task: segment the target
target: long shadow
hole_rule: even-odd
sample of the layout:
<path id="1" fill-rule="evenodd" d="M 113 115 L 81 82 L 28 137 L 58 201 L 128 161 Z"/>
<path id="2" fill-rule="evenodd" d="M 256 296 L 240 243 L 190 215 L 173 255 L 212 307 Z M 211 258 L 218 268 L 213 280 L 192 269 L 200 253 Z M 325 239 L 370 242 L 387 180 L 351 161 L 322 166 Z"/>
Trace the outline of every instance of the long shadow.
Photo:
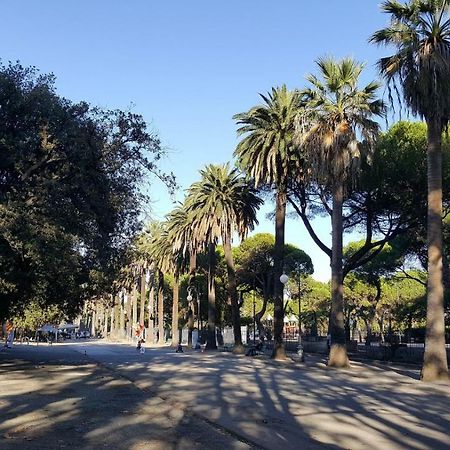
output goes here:
<path id="1" fill-rule="evenodd" d="M 274 442 L 283 443 L 283 448 L 298 448 L 299 439 L 307 433 L 311 446 L 323 441 L 330 446 L 334 443 L 342 448 L 369 448 L 377 442 L 389 448 L 416 448 L 441 449 L 450 448 L 447 432 L 450 428 L 447 407 L 450 396 L 448 390 L 422 384 L 400 373 L 380 367 L 367 367 L 346 371 L 339 371 L 314 367 L 299 370 L 283 366 L 278 366 L 247 358 L 228 356 L 224 358 L 219 355 L 209 357 L 196 355 L 174 358 L 167 354 L 154 353 L 148 362 L 139 362 L 135 370 L 132 357 L 116 367 L 139 380 L 151 378 L 153 391 L 168 398 L 174 395 L 181 398 L 191 407 L 205 414 L 213 410 L 213 419 L 227 426 L 232 426 L 251 439 L 257 439 L 258 431 L 262 437 L 260 443 Z M 180 389 L 188 392 L 178 396 Z"/>
<path id="2" fill-rule="evenodd" d="M 168 401 L 149 395 L 128 381 L 117 377 L 110 371 L 93 364 L 87 357 L 53 345 L 53 348 L 16 348 L 10 352 L 1 352 L 0 360 L 0 449 L 55 449 L 64 448 L 87 449 L 109 448 L 113 449 L 156 448 L 166 449 L 245 448 L 235 437 L 223 433 Z"/>

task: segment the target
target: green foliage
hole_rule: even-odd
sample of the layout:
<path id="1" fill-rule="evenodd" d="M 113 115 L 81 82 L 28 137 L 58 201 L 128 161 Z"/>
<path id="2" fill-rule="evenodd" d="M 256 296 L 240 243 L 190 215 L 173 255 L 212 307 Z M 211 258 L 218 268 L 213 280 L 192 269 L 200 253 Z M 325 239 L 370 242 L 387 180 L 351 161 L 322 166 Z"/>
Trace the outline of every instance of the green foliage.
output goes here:
<path id="1" fill-rule="evenodd" d="M 449 0 L 410 0 L 405 3 L 401 3 L 396 0 L 386 0 L 382 5 L 383 12 L 391 15 L 391 22 L 389 26 L 374 33 L 370 41 L 380 45 L 394 46 L 396 53 L 378 60 L 379 70 L 386 80 L 390 89 L 403 90 L 403 98 L 414 114 L 427 118 L 437 118 L 443 125 L 450 119 L 450 98 L 448 94 L 450 90 L 450 16 L 449 12 L 450 4 Z"/>
<path id="2" fill-rule="evenodd" d="M 19 334 L 23 336 L 34 336 L 36 330 L 46 324 L 59 325 L 65 318 L 65 314 L 57 305 L 53 305 L 44 307 L 34 302 L 32 302 L 26 306 L 21 315 L 13 318 L 13 322 Z"/>
<path id="3" fill-rule="evenodd" d="M 240 246 L 233 249 L 237 266 L 237 270 L 238 282 L 242 290 L 249 290 L 255 288 L 259 294 L 266 298 L 273 295 L 273 283 L 275 274 L 274 269 L 275 247 L 275 239 L 273 235 L 269 233 L 259 233 L 245 239 Z M 310 257 L 302 250 L 291 244 L 285 245 L 285 272 L 290 276 L 296 276 L 310 274 L 313 272 L 313 265 Z"/>
<path id="4" fill-rule="evenodd" d="M 186 201 L 186 207 L 194 237 L 199 243 L 200 248 L 211 242 L 216 242 L 221 238 L 223 242 L 230 242 L 235 231 L 241 239 L 245 237 L 248 231 L 252 229 L 257 222 L 256 213 L 263 201 L 258 197 L 255 189 L 249 186 L 245 178 L 234 168 L 230 168 L 229 164 L 219 165 L 210 164 L 200 171 L 201 180 L 192 184 L 188 190 Z"/>
<path id="5" fill-rule="evenodd" d="M 69 314 L 75 314 L 84 299 L 109 288 L 129 243 L 139 228 L 138 214 L 143 196 L 140 189 L 144 174 L 154 173 L 169 184 L 173 184 L 173 178 L 160 173 L 156 164 L 162 153 L 159 140 L 147 131 L 142 116 L 123 111 L 103 111 L 83 103 L 75 104 L 56 95 L 53 76 L 41 75 L 33 68 L 24 68 L 17 64 L 0 67 L 0 318 L 17 314 L 33 300 L 41 304 L 56 304 Z"/>
<path id="6" fill-rule="evenodd" d="M 244 138 L 239 142 L 234 154 L 238 160 L 238 165 L 254 179 L 256 186 L 275 186 L 278 190 L 284 191 L 293 173 L 298 173 L 301 160 L 299 150 L 294 141 L 295 119 L 301 105 L 301 99 L 298 91 L 289 91 L 284 84 L 282 87 L 274 88 L 266 95 L 260 94 L 264 104 L 254 107 L 246 112 L 237 114 L 233 117 L 239 126 L 237 133 Z"/>

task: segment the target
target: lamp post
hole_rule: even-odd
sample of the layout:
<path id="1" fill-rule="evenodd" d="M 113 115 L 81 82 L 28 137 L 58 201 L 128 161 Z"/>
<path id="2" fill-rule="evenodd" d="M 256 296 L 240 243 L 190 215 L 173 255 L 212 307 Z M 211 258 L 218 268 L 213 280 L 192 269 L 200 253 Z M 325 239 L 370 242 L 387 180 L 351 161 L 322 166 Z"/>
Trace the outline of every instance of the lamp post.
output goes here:
<path id="1" fill-rule="evenodd" d="M 192 346 L 192 335 L 194 324 L 193 318 L 192 303 L 193 298 L 191 292 L 191 288 L 188 288 L 187 303 L 188 301 L 188 347 L 191 348 Z"/>

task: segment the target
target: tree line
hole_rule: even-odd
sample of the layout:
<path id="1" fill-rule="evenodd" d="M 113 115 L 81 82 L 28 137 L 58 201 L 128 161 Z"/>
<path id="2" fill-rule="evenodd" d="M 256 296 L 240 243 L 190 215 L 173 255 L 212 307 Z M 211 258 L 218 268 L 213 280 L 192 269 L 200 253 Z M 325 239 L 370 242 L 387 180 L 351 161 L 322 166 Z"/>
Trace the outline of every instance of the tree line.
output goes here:
<path id="1" fill-rule="evenodd" d="M 380 121 L 386 116 L 387 106 L 379 96 L 380 83 L 374 81 L 360 87 L 364 65 L 352 59 L 318 58 L 316 73 L 307 76 L 305 89 L 272 88 L 259 105 L 234 116 L 240 141 L 234 153 L 236 165 L 208 165 L 200 171 L 200 180 L 187 189 L 185 200 L 169 213 L 165 222 L 152 225 L 130 246 L 140 224 L 137 217 L 140 200 L 139 182 L 149 170 L 171 185 L 173 179 L 157 172 L 156 162 L 162 154 L 159 141 L 147 132 L 142 117 L 118 111 L 101 111 L 84 104 L 75 105 L 55 95 L 49 77 L 36 77 L 31 70 L 13 66 L 2 68 L 2 106 L 3 122 L 2 151 L 8 157 L 2 161 L 2 233 L 1 290 L 8 313 L 31 297 L 64 303 L 62 280 L 69 285 L 70 304 L 121 285 L 127 271 L 142 277 L 149 269 L 158 279 L 158 308 L 164 308 L 163 273 L 172 273 L 174 283 L 172 330 L 177 330 L 178 286 L 181 274 L 187 273 L 192 292 L 203 258 L 208 302 L 208 347 L 215 347 L 217 256 L 218 243 L 224 253 L 226 290 L 237 350 L 241 349 L 239 286 L 232 246 L 233 239 L 244 239 L 257 222 L 256 215 L 265 195 L 275 200 L 275 233 L 272 287 L 274 318 L 274 358 L 284 359 L 283 322 L 285 311 L 280 276 L 286 268 L 285 222 L 287 207 L 299 218 L 319 248 L 329 256 L 331 268 L 329 330 L 332 339 L 328 365 L 341 368 L 348 365 L 344 303 L 344 280 L 380 256 L 389 243 L 403 249 L 403 254 L 415 258 L 427 267 L 427 330 L 422 380 L 448 378 L 445 344 L 444 273 L 448 275 L 448 260 L 444 253 L 444 239 L 449 229 L 442 224 L 448 208 L 448 151 L 448 141 L 444 134 L 450 115 L 449 0 L 399 2 L 391 0 L 383 2 L 382 11 L 390 16 L 390 25 L 370 36 L 370 42 L 394 48 L 393 54 L 378 61 L 379 72 L 385 80 L 391 105 L 401 104 L 427 124 L 400 122 L 381 134 Z M 311 219 L 317 215 L 329 215 L 332 228 L 332 243 L 330 248 L 316 234 Z M 358 230 L 366 236 L 358 247 L 344 256 L 343 232 Z M 377 290 L 377 271 L 374 266 L 366 272 Z M 130 260 L 124 265 L 125 253 Z"/>

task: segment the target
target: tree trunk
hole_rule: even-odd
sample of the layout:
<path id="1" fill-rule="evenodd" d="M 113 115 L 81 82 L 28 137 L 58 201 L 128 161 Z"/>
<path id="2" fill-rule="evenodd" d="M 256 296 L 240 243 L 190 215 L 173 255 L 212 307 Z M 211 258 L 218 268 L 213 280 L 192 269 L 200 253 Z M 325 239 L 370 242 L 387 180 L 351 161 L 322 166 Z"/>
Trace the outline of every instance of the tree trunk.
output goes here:
<path id="1" fill-rule="evenodd" d="M 110 317 L 110 333 L 109 335 L 110 337 L 114 337 L 115 331 L 115 300 L 116 302 L 114 295 L 111 295 Z"/>
<path id="2" fill-rule="evenodd" d="M 330 322 L 331 346 L 329 355 L 328 366 L 333 367 L 348 367 L 349 363 L 346 349 L 344 324 L 343 301 L 343 221 L 342 217 L 343 211 L 343 194 L 344 188 L 343 183 L 336 180 L 333 184 L 332 234 L 331 280 L 331 294 L 332 292 Z"/>
<path id="3" fill-rule="evenodd" d="M 217 348 L 216 339 L 216 309 L 215 286 L 215 270 L 216 262 L 215 247 L 216 247 L 214 243 L 210 243 L 208 247 L 208 324 L 207 343 L 206 348 L 211 350 Z"/>
<path id="4" fill-rule="evenodd" d="M 286 359 L 285 347 L 283 340 L 284 318 L 284 307 L 283 303 L 284 285 L 280 282 L 280 277 L 283 273 L 284 259 L 285 231 L 286 199 L 286 194 L 285 190 L 277 191 L 276 202 L 275 244 L 274 251 L 274 344 L 272 358 L 277 359 Z"/>
<path id="5" fill-rule="evenodd" d="M 428 132 L 427 171 L 428 175 L 428 194 L 427 235 L 428 257 L 427 310 L 426 333 L 424 359 L 421 377 L 422 381 L 432 381 L 449 378 L 445 345 L 445 338 L 443 282 L 443 274 L 442 251 L 443 247 L 442 234 L 442 150 L 441 145 L 442 127 L 439 119 L 427 120 Z"/>
<path id="6" fill-rule="evenodd" d="M 108 333 L 108 316 L 109 308 L 105 305 L 104 304 L 103 311 L 103 338 L 106 338 Z"/>
<path id="7" fill-rule="evenodd" d="M 119 339 L 123 339 L 125 336 L 125 314 L 124 295 L 123 293 L 119 296 L 118 311 L 118 318 L 117 325 L 118 323 L 117 335 Z"/>
<path id="8" fill-rule="evenodd" d="M 91 331 L 90 329 L 91 335 L 92 337 L 96 337 L 96 328 L 97 316 L 96 307 L 94 307 L 92 311 L 91 320 Z"/>
<path id="9" fill-rule="evenodd" d="M 179 343 L 178 315 L 179 314 L 178 310 L 179 306 L 179 283 L 178 276 L 175 276 L 173 286 L 173 294 L 172 317 L 172 347 L 177 347 Z"/>
<path id="10" fill-rule="evenodd" d="M 227 267 L 228 283 L 228 289 L 231 300 L 231 313 L 234 336 L 234 352 L 240 354 L 244 353 L 244 347 L 242 343 L 240 316 L 235 269 L 234 264 L 230 239 L 230 236 L 224 236 L 223 241 L 224 254 Z"/>
<path id="11" fill-rule="evenodd" d="M 268 298 L 267 295 L 263 295 L 263 302 L 261 310 L 255 315 L 255 319 L 259 333 L 260 336 L 264 335 L 264 329 L 263 325 L 261 321 L 266 311 L 268 302 Z"/>
<path id="12" fill-rule="evenodd" d="M 155 341 L 154 336 L 154 323 L 155 317 L 154 308 L 155 304 L 154 299 L 155 295 L 155 291 L 153 283 L 152 284 L 150 288 L 149 299 L 149 312 L 148 333 L 148 340 L 150 344 L 154 344 Z"/>
<path id="13" fill-rule="evenodd" d="M 137 305 L 138 301 L 137 296 L 137 288 L 136 283 L 133 283 L 132 292 L 132 311 L 131 332 L 131 336 L 133 339 L 136 335 L 135 336 L 135 331 L 137 327 L 138 319 L 138 309 Z"/>
<path id="14" fill-rule="evenodd" d="M 126 313 L 125 334 L 126 339 L 128 340 L 131 338 L 132 332 L 132 326 L 131 322 L 132 318 L 132 299 L 131 292 L 127 292 Z"/>
<path id="15" fill-rule="evenodd" d="M 163 294 L 164 282 L 164 277 L 163 273 L 159 270 L 158 291 L 158 343 L 163 345 L 165 341 L 164 336 L 164 298 Z"/>
<path id="16" fill-rule="evenodd" d="M 145 314 L 146 292 L 146 272 L 145 268 L 142 268 L 142 271 L 140 281 L 140 302 L 139 317 L 139 321 L 140 325 L 144 326 Z"/>

